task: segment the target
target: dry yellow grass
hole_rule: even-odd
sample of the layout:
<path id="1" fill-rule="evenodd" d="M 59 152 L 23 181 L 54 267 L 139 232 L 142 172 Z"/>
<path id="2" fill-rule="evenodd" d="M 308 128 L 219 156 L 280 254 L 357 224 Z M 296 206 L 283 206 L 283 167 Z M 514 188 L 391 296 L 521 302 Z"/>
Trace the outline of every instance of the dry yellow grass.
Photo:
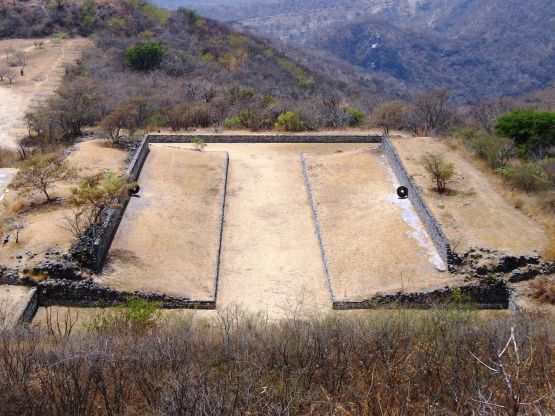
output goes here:
<path id="1" fill-rule="evenodd" d="M 19 159 L 17 151 L 11 149 L 5 148 L 0 148 L 0 168 L 10 167 L 14 167 Z"/>
<path id="2" fill-rule="evenodd" d="M 537 279 L 530 284 L 532 291 L 531 296 L 541 302 L 555 304 L 555 281 L 553 277 L 542 277 Z"/>
<path id="3" fill-rule="evenodd" d="M 547 239 L 547 243 L 542 253 L 544 258 L 548 260 L 555 260 L 555 192 L 527 193 L 518 189 L 513 189 L 495 172 L 488 166 L 486 162 L 467 150 L 463 145 L 461 141 L 451 137 L 445 137 L 441 139 L 447 146 L 474 164 L 493 186 L 495 190 L 510 202 L 516 208 L 537 221 L 545 228 Z"/>

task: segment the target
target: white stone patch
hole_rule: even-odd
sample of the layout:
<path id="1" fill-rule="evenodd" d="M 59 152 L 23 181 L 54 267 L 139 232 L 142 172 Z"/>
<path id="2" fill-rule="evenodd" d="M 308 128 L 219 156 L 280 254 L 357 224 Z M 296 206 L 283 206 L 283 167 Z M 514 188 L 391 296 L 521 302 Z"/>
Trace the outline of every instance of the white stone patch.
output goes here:
<path id="1" fill-rule="evenodd" d="M 6 173 L 0 173 L 0 190 L 1 190 L 4 184 L 8 179 L 10 175 Z M 6 189 L 5 191 L 0 194 L 0 201 L 2 201 L 4 199 L 5 193 L 9 192 L 9 189 Z"/>
<path id="2" fill-rule="evenodd" d="M 428 256 L 429 261 L 433 264 L 436 269 L 443 272 L 447 270 L 445 263 L 441 258 L 435 246 L 429 237 L 425 228 L 421 220 L 409 199 L 401 199 L 397 197 L 395 190 L 401 185 L 398 181 L 391 167 L 387 161 L 380 161 L 381 165 L 387 170 L 389 179 L 394 186 L 393 191 L 388 201 L 401 208 L 401 217 L 413 231 L 406 232 L 410 237 L 415 238 L 420 246 Z M 381 158 L 386 159 L 386 155 L 382 155 Z"/>

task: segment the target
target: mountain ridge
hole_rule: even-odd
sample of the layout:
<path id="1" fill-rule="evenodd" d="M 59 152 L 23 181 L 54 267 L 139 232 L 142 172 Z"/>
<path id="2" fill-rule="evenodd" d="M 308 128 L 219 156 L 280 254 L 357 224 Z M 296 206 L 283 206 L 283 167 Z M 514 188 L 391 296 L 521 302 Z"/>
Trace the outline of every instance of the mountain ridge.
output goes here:
<path id="1" fill-rule="evenodd" d="M 281 0 L 219 6 L 198 6 L 200 12 L 216 19 L 235 23 L 235 27 L 290 43 L 328 51 L 335 56 L 372 74 L 387 74 L 414 91 L 443 86 L 451 88 L 461 102 L 484 98 L 521 95 L 547 86 L 554 78 L 552 69 L 555 65 L 555 10 L 548 0 L 532 0 L 523 4 L 516 0 L 398 0 L 364 1 L 346 0 L 339 5 L 329 0 L 308 0 L 301 3 L 290 0 Z M 375 32 L 376 26 L 387 41 L 380 52 L 391 65 L 371 59 L 374 52 L 365 35 Z M 399 73 L 400 68 L 413 67 Z"/>

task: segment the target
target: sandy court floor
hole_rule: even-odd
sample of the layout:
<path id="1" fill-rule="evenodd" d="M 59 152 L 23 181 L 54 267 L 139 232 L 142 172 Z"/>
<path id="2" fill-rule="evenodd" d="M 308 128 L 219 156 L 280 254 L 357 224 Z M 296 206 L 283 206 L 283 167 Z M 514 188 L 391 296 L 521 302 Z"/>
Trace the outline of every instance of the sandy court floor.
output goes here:
<path id="1" fill-rule="evenodd" d="M 25 310 L 36 290 L 35 288 L 19 286 L 0 285 L 0 329 L 5 328 L 10 328 L 14 327 Z"/>
<path id="2" fill-rule="evenodd" d="M 407 139 L 395 138 L 393 142 L 405 166 L 416 182 L 423 190 L 427 202 L 436 217 L 442 224 L 443 229 L 457 251 L 464 251 L 473 246 L 487 247 L 515 254 L 525 254 L 534 250 L 542 252 L 547 242 L 546 232 L 541 225 L 515 208 L 497 192 L 484 174 L 470 162 L 447 147 L 438 140 L 429 138 L 413 138 Z M 420 162 L 424 154 L 429 152 L 445 154 L 447 160 L 455 164 L 456 177 L 450 187 L 455 191 L 455 195 L 441 196 L 432 190 L 432 184 Z"/>
<path id="3" fill-rule="evenodd" d="M 23 137 L 26 131 L 23 119 L 25 114 L 33 105 L 42 101 L 51 95 L 59 85 L 65 70 L 65 66 L 74 63 L 81 53 L 82 48 L 87 45 L 87 40 L 80 38 L 63 40 L 59 44 L 43 38 L 44 45 L 42 49 L 35 48 L 34 43 L 38 39 L 30 39 L 0 40 L 0 66 L 6 66 L 6 56 L 5 51 L 11 48 L 15 51 L 24 51 L 28 57 L 28 64 L 25 68 L 24 77 L 19 76 L 19 67 L 12 68 L 18 75 L 11 85 L 6 81 L 0 84 L 0 147 L 15 148 L 17 139 Z"/>
<path id="4" fill-rule="evenodd" d="M 108 262 L 100 279 L 111 287 L 129 291 L 157 292 L 197 300 L 209 300 L 213 297 L 215 269 L 217 256 L 217 240 L 221 215 L 221 202 L 224 186 L 224 166 L 225 154 L 221 152 L 197 152 L 190 150 L 172 148 L 153 144 L 139 180 L 141 188 L 140 197 L 131 199 L 110 251 Z"/>
<path id="5" fill-rule="evenodd" d="M 366 299 L 377 293 L 388 293 L 400 291 L 413 291 L 437 288 L 455 282 L 450 275 L 437 269 L 446 269 L 409 200 L 399 200 L 396 194 L 396 182 L 385 157 L 380 153 L 361 150 L 327 155 L 305 155 L 328 260 L 332 285 L 337 299 L 354 301 Z"/>
<path id="6" fill-rule="evenodd" d="M 362 147 L 354 144 L 209 144 L 207 149 L 211 151 L 228 151 L 230 156 L 230 165 L 223 237 L 217 308 L 221 310 L 237 304 L 247 311 L 267 313 L 269 317 L 278 317 L 301 311 L 305 313 L 318 313 L 331 311 L 331 301 L 325 283 L 325 276 L 309 205 L 299 156 L 301 152 L 333 153 L 338 150 L 346 150 Z"/>

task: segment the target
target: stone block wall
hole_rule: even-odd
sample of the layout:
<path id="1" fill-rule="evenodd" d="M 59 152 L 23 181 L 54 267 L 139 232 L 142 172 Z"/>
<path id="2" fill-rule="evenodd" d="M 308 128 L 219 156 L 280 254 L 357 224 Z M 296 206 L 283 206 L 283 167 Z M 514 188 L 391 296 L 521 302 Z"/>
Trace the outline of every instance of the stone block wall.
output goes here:
<path id="1" fill-rule="evenodd" d="M 480 309 L 505 309 L 509 308 L 511 293 L 508 285 L 503 281 L 493 284 L 475 284 L 463 286 L 456 288 L 448 287 L 432 291 L 411 293 L 399 293 L 387 295 L 378 295 L 366 300 L 355 302 L 344 301 L 334 302 L 333 308 L 337 310 L 360 309 L 369 309 L 389 307 L 403 307 L 419 309 L 427 309 L 439 307 L 443 305 L 464 306 L 474 307 Z"/>
<path id="2" fill-rule="evenodd" d="M 438 222 L 425 202 L 421 192 L 409 175 L 388 136 L 384 136 L 382 143 L 382 151 L 386 156 L 392 169 L 400 183 L 408 188 L 409 198 L 416 211 L 424 225 L 430 237 L 434 243 L 441 257 L 447 266 L 449 270 L 452 270 L 453 260 L 453 254 L 449 243 Z"/>
<path id="3" fill-rule="evenodd" d="M 326 278 L 326 285 L 332 302 L 335 303 L 336 299 L 331 280 L 331 275 L 325 247 L 323 235 L 318 216 L 317 207 L 313 197 L 312 184 L 308 172 L 306 161 L 303 152 L 300 157 L 303 173 L 309 204 L 311 208 L 312 217 L 318 240 Z"/>
<path id="4" fill-rule="evenodd" d="M 151 134 L 148 137 L 150 143 L 191 143 L 194 138 L 200 138 L 207 143 L 381 143 L 383 136 L 375 135 L 316 135 L 310 134 L 302 135 L 298 134 L 268 135 L 204 135 L 206 134 L 198 135 L 193 134 L 179 135 Z"/>
<path id="5" fill-rule="evenodd" d="M 229 154 L 226 152 L 223 166 L 224 174 L 223 190 L 220 205 L 220 217 L 218 227 L 217 242 L 216 244 L 217 250 L 215 262 L 213 292 L 212 298 L 215 304 L 217 298 L 217 294 L 219 283 L 219 275 L 220 265 L 221 249 L 223 233 L 224 218 L 226 198 L 227 192 L 227 187 L 229 164 Z"/>
<path id="6" fill-rule="evenodd" d="M 102 214 L 103 221 L 92 243 L 89 264 L 85 265 L 97 273 L 101 272 L 107 257 L 110 247 L 115 236 L 128 204 L 129 200 L 125 201 L 120 201 L 122 208 L 106 208 Z M 149 152 L 148 139 L 148 135 L 145 135 L 130 162 L 126 170 L 130 182 L 137 181 L 140 175 L 141 170 L 147 157 Z"/>
<path id="7" fill-rule="evenodd" d="M 44 282 L 39 283 L 37 287 L 38 299 L 38 305 L 42 307 L 55 306 L 78 307 L 110 307 L 124 304 L 130 298 L 138 298 L 162 303 L 162 307 L 168 309 L 215 309 L 216 306 L 215 301 L 197 301 L 184 298 L 173 297 L 160 294 L 137 292 L 125 292 L 111 289 L 97 284 L 90 280 L 77 281 L 59 280 L 49 280 Z"/>
<path id="8" fill-rule="evenodd" d="M 38 295 L 36 289 L 32 288 L 34 289 L 30 289 L 27 305 L 22 312 L 17 321 L 17 325 L 23 325 L 31 323 L 38 309 Z"/>

